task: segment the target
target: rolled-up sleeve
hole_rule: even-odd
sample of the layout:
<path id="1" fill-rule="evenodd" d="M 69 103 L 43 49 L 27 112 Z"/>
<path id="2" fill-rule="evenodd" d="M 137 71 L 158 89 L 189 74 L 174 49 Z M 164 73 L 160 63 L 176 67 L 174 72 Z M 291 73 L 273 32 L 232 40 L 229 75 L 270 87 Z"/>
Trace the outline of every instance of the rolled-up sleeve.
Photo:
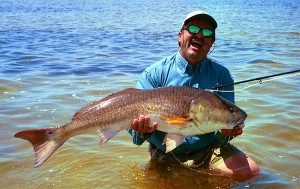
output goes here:
<path id="1" fill-rule="evenodd" d="M 131 135 L 133 139 L 133 143 L 137 145 L 142 145 L 145 140 L 145 138 L 141 135 L 143 134 L 138 133 L 131 129 L 128 129 L 129 134 Z"/>

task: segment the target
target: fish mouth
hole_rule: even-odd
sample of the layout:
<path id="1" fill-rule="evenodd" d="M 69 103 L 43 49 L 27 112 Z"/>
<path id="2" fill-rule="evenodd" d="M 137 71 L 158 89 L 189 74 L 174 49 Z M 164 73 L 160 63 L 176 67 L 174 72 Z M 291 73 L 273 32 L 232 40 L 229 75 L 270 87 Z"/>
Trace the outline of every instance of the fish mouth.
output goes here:
<path id="1" fill-rule="evenodd" d="M 241 119 L 237 121 L 230 121 L 228 124 L 228 125 L 230 128 L 234 128 L 238 126 L 238 127 L 243 128 L 245 127 L 244 121 L 246 120 L 243 119 Z"/>

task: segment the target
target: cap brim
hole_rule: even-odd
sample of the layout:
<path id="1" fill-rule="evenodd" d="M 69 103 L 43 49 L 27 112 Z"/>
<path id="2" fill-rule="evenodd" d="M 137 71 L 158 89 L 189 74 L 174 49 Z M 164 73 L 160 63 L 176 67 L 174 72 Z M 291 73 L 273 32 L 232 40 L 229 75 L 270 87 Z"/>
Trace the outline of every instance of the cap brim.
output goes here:
<path id="1" fill-rule="evenodd" d="M 215 30 L 217 27 L 217 23 L 215 19 L 211 16 L 204 12 L 200 11 L 196 11 L 194 12 L 193 12 L 189 14 L 188 14 L 183 23 L 182 26 L 186 24 L 189 21 L 193 19 L 197 19 L 198 18 L 200 20 L 205 20 L 209 22 Z"/>

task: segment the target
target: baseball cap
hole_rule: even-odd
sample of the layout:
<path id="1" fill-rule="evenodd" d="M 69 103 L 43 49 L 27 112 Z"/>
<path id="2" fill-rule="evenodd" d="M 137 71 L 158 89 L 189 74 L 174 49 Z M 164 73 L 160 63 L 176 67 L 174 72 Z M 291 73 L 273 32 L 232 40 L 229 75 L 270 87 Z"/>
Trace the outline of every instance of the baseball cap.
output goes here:
<path id="1" fill-rule="evenodd" d="M 217 27 L 217 23 L 215 19 L 207 13 L 203 11 L 199 10 L 198 11 L 194 11 L 189 13 L 185 18 L 182 24 L 181 29 L 187 21 L 194 17 L 198 17 L 200 19 L 206 20 L 211 24 L 214 29 L 218 28 Z"/>

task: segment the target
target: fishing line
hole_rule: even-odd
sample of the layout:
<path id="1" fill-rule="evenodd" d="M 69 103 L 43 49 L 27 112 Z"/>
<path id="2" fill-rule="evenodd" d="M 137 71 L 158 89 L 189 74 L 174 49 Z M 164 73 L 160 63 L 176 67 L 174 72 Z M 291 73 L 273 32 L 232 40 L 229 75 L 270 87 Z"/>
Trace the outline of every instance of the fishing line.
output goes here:
<path id="1" fill-rule="evenodd" d="M 210 88 L 211 89 L 206 89 L 206 91 L 217 92 L 233 92 L 242 91 L 253 87 L 260 84 L 272 81 L 279 79 L 285 78 L 293 76 L 299 75 L 300 70 L 296 70 L 294 71 L 286 72 L 267 76 L 250 79 L 233 83 L 229 84 L 222 85 Z M 195 172 L 209 175 L 218 176 L 225 176 L 221 173 L 210 173 L 203 171 L 197 170 L 193 168 L 192 167 L 192 163 L 189 167 L 188 162 L 181 162 L 171 150 L 171 153 L 175 159 L 177 161 L 186 168 L 191 170 Z M 253 84 L 249 86 L 236 90 L 230 91 L 221 90 L 218 88 L 235 85 L 243 83 L 253 82 L 251 81 L 258 81 L 258 83 Z M 230 137 L 229 137 L 227 141 L 227 145 L 229 143 Z M 186 105 L 191 102 L 189 101 L 187 101 L 186 104 Z M 271 78 L 271 79 L 264 80 L 266 79 L 267 78 Z M 197 167 L 199 167 L 199 165 L 194 165 Z M 158 149 L 158 146 L 157 148 L 155 151 L 159 150 Z M 155 153 L 154 151 L 153 155 Z M 207 158 L 206 156 L 205 160 Z"/>
<path id="2" fill-rule="evenodd" d="M 176 160 L 177 161 L 186 168 L 187 168 L 195 172 L 205 174 L 216 176 L 225 176 L 223 174 L 219 173 L 209 173 L 207 172 L 194 169 L 190 166 L 186 165 L 186 164 L 181 162 L 171 150 L 171 153 L 174 157 Z"/>
<path id="3" fill-rule="evenodd" d="M 296 73 L 296 72 L 300 72 L 300 70 L 296 70 L 294 71 L 286 72 L 278 74 L 271 75 L 262 77 L 260 77 L 252 79 L 241 81 L 234 83 L 222 85 L 210 88 L 211 89 L 204 89 L 211 92 L 237 92 L 245 90 L 261 84 L 264 83 L 276 80 L 293 76 L 299 75 L 300 73 Z M 240 84 L 250 82 L 252 81 L 258 81 L 258 83 L 253 84 L 249 86 L 236 90 L 229 91 L 225 90 L 221 90 L 218 88 L 220 88 L 228 86 Z M 271 78 L 273 79 L 269 79 L 265 80 L 265 78 Z M 263 80 L 264 78 L 264 82 Z"/>
<path id="4" fill-rule="evenodd" d="M 178 163 L 182 165 L 186 168 L 191 170 L 195 172 L 209 175 L 218 176 L 224 176 L 223 174 L 219 173 L 209 173 L 207 172 L 194 169 L 190 166 L 186 165 L 185 162 L 181 162 L 171 150 L 170 152 Z M 154 155 L 157 150 L 158 152 L 159 148 L 158 146 L 153 153 L 152 152 L 151 156 L 153 159 L 152 155 Z M 196 165 L 194 165 L 197 167 L 200 167 Z M 206 156 L 205 160 L 207 158 Z"/>

